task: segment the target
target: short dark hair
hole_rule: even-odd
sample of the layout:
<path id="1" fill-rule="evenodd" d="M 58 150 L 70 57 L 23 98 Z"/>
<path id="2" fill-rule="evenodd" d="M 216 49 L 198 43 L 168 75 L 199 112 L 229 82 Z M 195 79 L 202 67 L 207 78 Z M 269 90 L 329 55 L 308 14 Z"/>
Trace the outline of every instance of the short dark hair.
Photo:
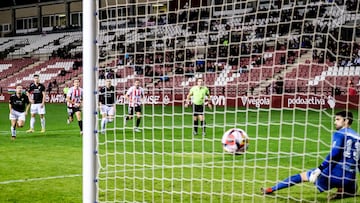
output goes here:
<path id="1" fill-rule="evenodd" d="M 39 75 L 38 74 L 34 74 L 33 77 L 39 77 Z"/>
<path id="2" fill-rule="evenodd" d="M 338 112 L 334 115 L 339 116 L 340 116 L 344 118 L 344 119 L 348 119 L 348 121 L 349 119 L 348 124 L 351 125 L 353 121 L 353 116 L 352 112 L 348 111 L 342 111 Z"/>

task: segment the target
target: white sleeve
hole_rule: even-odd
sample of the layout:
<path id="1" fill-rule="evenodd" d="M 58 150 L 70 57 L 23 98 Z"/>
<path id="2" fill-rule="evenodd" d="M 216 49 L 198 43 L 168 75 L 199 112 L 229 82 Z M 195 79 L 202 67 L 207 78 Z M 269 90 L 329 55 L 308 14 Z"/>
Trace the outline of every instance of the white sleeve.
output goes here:
<path id="1" fill-rule="evenodd" d="M 133 87 L 134 86 L 130 87 L 126 93 L 126 95 L 130 96 L 132 91 L 133 91 Z"/>
<path id="2" fill-rule="evenodd" d="M 73 88 L 70 88 L 67 94 L 67 97 L 71 97 L 72 91 L 73 93 Z"/>

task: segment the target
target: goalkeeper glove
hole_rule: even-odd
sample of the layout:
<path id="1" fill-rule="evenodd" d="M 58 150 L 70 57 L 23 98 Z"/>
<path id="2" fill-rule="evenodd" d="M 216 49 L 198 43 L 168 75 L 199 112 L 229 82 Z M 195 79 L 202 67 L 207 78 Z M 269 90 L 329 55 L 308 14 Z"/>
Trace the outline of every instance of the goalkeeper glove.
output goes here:
<path id="1" fill-rule="evenodd" d="M 315 183 L 318 177 L 321 173 L 321 172 L 320 168 L 316 168 L 310 175 L 309 180 L 309 182 L 314 183 Z"/>

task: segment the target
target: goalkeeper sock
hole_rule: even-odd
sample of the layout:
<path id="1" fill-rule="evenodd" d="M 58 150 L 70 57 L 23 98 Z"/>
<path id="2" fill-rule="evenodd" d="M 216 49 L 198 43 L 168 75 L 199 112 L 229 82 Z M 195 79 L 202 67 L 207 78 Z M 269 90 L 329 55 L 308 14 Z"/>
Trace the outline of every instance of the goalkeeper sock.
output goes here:
<path id="1" fill-rule="evenodd" d="M 137 118 L 136 123 L 136 127 L 139 127 L 141 119 L 142 118 Z"/>
<path id="2" fill-rule="evenodd" d="M 194 120 L 194 130 L 197 134 L 198 130 L 198 120 Z"/>
<path id="3" fill-rule="evenodd" d="M 302 180 L 300 174 L 296 174 L 296 175 L 291 176 L 288 178 L 278 183 L 274 186 L 272 188 L 273 191 L 279 190 L 281 189 L 290 187 L 296 184 L 301 183 Z"/>
<path id="4" fill-rule="evenodd" d="M 82 125 L 82 120 L 80 121 L 78 121 L 78 124 L 81 132 L 83 130 Z"/>

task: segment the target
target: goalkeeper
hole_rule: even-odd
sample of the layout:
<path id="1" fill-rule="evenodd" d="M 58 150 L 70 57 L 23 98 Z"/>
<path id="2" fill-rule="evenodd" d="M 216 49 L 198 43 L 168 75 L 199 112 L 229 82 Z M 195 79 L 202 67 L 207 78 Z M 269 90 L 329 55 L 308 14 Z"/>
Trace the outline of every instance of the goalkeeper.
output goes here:
<path id="1" fill-rule="evenodd" d="M 270 188 L 262 188 L 261 190 L 263 194 L 270 194 L 278 190 L 289 187 L 302 182 L 309 182 L 314 183 L 318 190 L 321 192 L 329 190 L 336 187 L 338 192 L 329 199 L 337 199 L 355 196 L 357 191 L 356 176 L 356 172 L 360 167 L 360 138 L 358 133 L 352 129 L 350 127 L 353 121 L 353 116 L 351 112 L 346 111 L 342 111 L 335 114 L 335 126 L 337 131 L 332 134 L 332 147 L 330 152 L 318 168 L 309 170 L 309 171 L 294 175 L 278 183 L 274 186 Z"/>
<path id="2" fill-rule="evenodd" d="M 193 108 L 193 114 L 194 126 L 193 135 L 197 135 L 198 133 L 198 123 L 200 119 L 200 123 L 202 130 L 202 135 L 205 136 L 206 134 L 205 126 L 204 107 L 206 103 L 211 110 L 212 107 L 210 102 L 206 102 L 206 98 L 210 99 L 210 92 L 208 88 L 203 84 L 203 79 L 199 77 L 196 81 L 197 85 L 192 87 L 189 92 L 189 93 L 186 98 L 185 107 L 188 107 L 191 97 L 194 97 L 192 98 Z"/>

